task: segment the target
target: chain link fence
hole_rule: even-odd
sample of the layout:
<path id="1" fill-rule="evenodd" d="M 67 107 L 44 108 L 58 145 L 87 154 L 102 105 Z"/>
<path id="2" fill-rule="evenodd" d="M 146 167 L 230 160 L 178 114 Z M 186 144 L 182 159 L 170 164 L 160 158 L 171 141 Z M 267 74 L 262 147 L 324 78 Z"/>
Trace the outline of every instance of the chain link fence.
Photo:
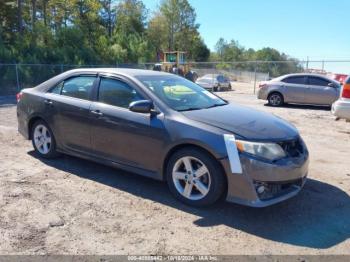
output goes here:
<path id="1" fill-rule="evenodd" d="M 259 82 L 271 79 L 282 75 L 291 73 L 312 72 L 326 75 L 334 78 L 338 72 L 350 72 L 350 61 L 341 61 L 336 61 L 257 61 L 235 62 L 214 62 L 190 63 L 191 70 L 195 71 L 199 77 L 209 74 L 221 74 L 229 78 L 233 82 L 237 82 L 246 83 L 249 92 L 255 93 L 255 89 Z M 121 68 L 135 68 L 152 70 L 155 63 L 146 63 L 144 64 L 127 64 L 105 65 L 74 65 L 52 64 L 0 64 L 0 96 L 16 95 L 21 89 L 35 86 L 56 75 L 71 69 L 78 68 L 106 67 Z"/>

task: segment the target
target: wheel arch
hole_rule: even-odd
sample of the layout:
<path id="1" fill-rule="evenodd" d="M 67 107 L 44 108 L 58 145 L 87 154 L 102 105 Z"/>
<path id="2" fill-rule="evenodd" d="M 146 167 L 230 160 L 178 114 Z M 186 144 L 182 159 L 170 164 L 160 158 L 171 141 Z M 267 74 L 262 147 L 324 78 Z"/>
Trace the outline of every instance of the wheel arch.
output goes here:
<path id="1" fill-rule="evenodd" d="M 39 121 L 39 120 L 44 122 L 49 126 L 47 122 L 43 117 L 39 115 L 34 115 L 36 116 L 32 116 L 28 122 L 28 132 L 29 136 L 28 137 L 30 141 L 32 138 L 32 129 L 35 122 Z"/>
<path id="2" fill-rule="evenodd" d="M 167 166 L 167 164 L 171 156 L 176 152 L 185 148 L 193 148 L 201 151 L 207 154 L 215 161 L 216 161 L 224 173 L 224 169 L 225 170 L 221 163 L 218 159 L 218 156 L 208 148 L 204 146 L 195 143 L 189 142 L 185 142 L 183 143 L 174 145 L 168 150 L 163 160 L 162 165 L 162 172 L 161 172 L 163 180 L 166 180 L 166 176 L 165 174 Z"/>
<path id="3" fill-rule="evenodd" d="M 225 199 L 227 195 L 228 189 L 229 183 L 228 185 L 228 180 L 227 176 L 225 172 L 225 169 L 222 164 L 219 160 L 215 155 L 215 154 L 208 149 L 202 146 L 195 143 L 194 143 L 186 142 L 188 143 L 184 143 L 178 144 L 172 147 L 167 153 L 165 158 L 164 158 L 162 170 L 162 180 L 165 181 L 167 180 L 166 170 L 167 168 L 167 164 L 171 156 L 176 152 L 185 148 L 191 148 L 199 150 L 205 153 L 213 159 L 217 164 L 220 171 L 223 175 L 224 181 L 224 189 L 219 199 Z"/>
<path id="4" fill-rule="evenodd" d="M 268 94 L 267 96 L 268 100 L 271 95 L 276 93 L 282 96 L 283 100 L 285 98 L 284 94 L 279 90 L 271 90 Z"/>
<path id="5" fill-rule="evenodd" d="M 286 103 L 287 102 L 284 93 L 279 90 L 272 90 L 268 93 L 267 97 L 267 101 L 269 101 L 270 96 L 274 94 L 279 94 L 282 98 L 282 104 Z"/>

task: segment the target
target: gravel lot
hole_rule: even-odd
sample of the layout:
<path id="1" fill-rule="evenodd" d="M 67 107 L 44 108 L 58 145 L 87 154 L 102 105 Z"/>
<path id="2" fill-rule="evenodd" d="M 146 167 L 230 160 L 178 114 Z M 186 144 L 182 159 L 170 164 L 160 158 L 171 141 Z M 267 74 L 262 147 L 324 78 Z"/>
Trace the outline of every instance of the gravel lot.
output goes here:
<path id="1" fill-rule="evenodd" d="M 16 110 L 15 106 L 6 104 L 5 99 L 0 101 L 0 254 L 217 254 L 350 254 L 350 124 L 343 121 L 335 121 L 328 108 L 301 106 L 290 106 L 282 108 L 272 108 L 264 105 L 264 101 L 259 101 L 247 91 L 249 86 L 233 83 L 234 91 L 219 94 L 227 100 L 275 114 L 293 123 L 300 131 L 309 148 L 311 156 L 309 179 L 303 191 L 296 197 L 278 205 L 262 209 L 255 209 L 222 202 L 211 208 L 199 209 L 188 207 L 176 201 L 170 194 L 165 183 L 152 180 L 83 160 L 67 156 L 51 161 L 39 159 L 33 154 L 31 143 L 25 140 L 17 133 Z"/>

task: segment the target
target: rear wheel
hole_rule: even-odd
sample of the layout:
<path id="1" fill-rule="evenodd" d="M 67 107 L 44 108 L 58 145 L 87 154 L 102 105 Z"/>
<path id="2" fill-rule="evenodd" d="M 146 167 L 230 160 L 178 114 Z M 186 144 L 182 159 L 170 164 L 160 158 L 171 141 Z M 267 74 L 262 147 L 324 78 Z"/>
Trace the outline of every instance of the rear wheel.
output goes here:
<path id="1" fill-rule="evenodd" d="M 275 93 L 277 92 L 270 94 L 268 98 L 268 101 L 269 105 L 276 107 L 282 106 L 284 104 L 284 100 L 282 95 L 279 93 Z"/>
<path id="2" fill-rule="evenodd" d="M 53 158 L 58 156 L 58 154 L 56 150 L 56 142 L 53 134 L 51 130 L 47 124 L 43 121 L 42 120 L 38 120 L 33 124 L 32 129 L 32 143 L 34 148 L 36 152 L 40 157 L 49 158 Z"/>
<path id="3" fill-rule="evenodd" d="M 224 191 L 225 183 L 225 179 L 221 168 L 217 162 L 211 156 L 204 152 L 195 148 L 186 148 L 175 153 L 170 159 L 167 166 L 167 182 L 170 190 L 175 197 L 186 204 L 194 206 L 207 206 L 213 204 L 220 198 Z"/>

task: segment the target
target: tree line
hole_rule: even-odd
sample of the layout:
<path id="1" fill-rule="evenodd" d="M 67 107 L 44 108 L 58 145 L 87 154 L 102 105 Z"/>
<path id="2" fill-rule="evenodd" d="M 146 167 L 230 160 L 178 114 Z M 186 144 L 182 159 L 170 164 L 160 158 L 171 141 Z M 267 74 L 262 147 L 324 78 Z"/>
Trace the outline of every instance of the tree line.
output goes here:
<path id="1" fill-rule="evenodd" d="M 268 73 L 273 77 L 285 74 L 292 73 L 302 72 L 303 68 L 298 60 L 290 57 L 286 54 L 279 51 L 273 48 L 268 47 L 257 50 L 250 48 L 247 49 L 234 40 L 229 41 L 229 42 L 222 38 L 220 38 L 215 46 L 215 51 L 210 55 L 210 60 L 220 62 L 216 67 L 220 69 L 228 69 L 234 67 L 234 69 L 263 72 Z M 236 62 L 232 65 L 226 62 Z"/>
<path id="2" fill-rule="evenodd" d="M 188 51 L 188 60 L 200 62 L 210 61 L 244 61 L 257 60 L 290 61 L 292 65 L 297 64 L 296 60 L 272 48 L 265 48 L 260 50 L 246 49 L 233 40 L 229 42 L 221 38 L 217 43 L 214 52 L 210 52 L 199 32 L 199 25 L 196 21 L 196 12 L 187 0 L 163 0 L 155 11 L 148 10 L 141 0 L 1 0 L 0 5 L 0 62 L 25 63 L 73 64 L 77 65 L 96 64 L 140 63 L 157 61 L 161 52 L 168 50 L 175 50 Z"/>
<path id="3" fill-rule="evenodd" d="M 141 0 L 15 0 L 1 0 L 0 5 L 0 61 L 4 62 L 76 64 L 74 65 L 95 64 L 140 63 L 155 61 L 162 50 L 184 50 L 188 52 L 188 59 L 195 61 L 207 61 L 210 53 L 198 31 L 199 25 L 196 21 L 196 12 L 187 0 L 164 0 L 157 9 L 152 12 L 146 8 Z"/>

